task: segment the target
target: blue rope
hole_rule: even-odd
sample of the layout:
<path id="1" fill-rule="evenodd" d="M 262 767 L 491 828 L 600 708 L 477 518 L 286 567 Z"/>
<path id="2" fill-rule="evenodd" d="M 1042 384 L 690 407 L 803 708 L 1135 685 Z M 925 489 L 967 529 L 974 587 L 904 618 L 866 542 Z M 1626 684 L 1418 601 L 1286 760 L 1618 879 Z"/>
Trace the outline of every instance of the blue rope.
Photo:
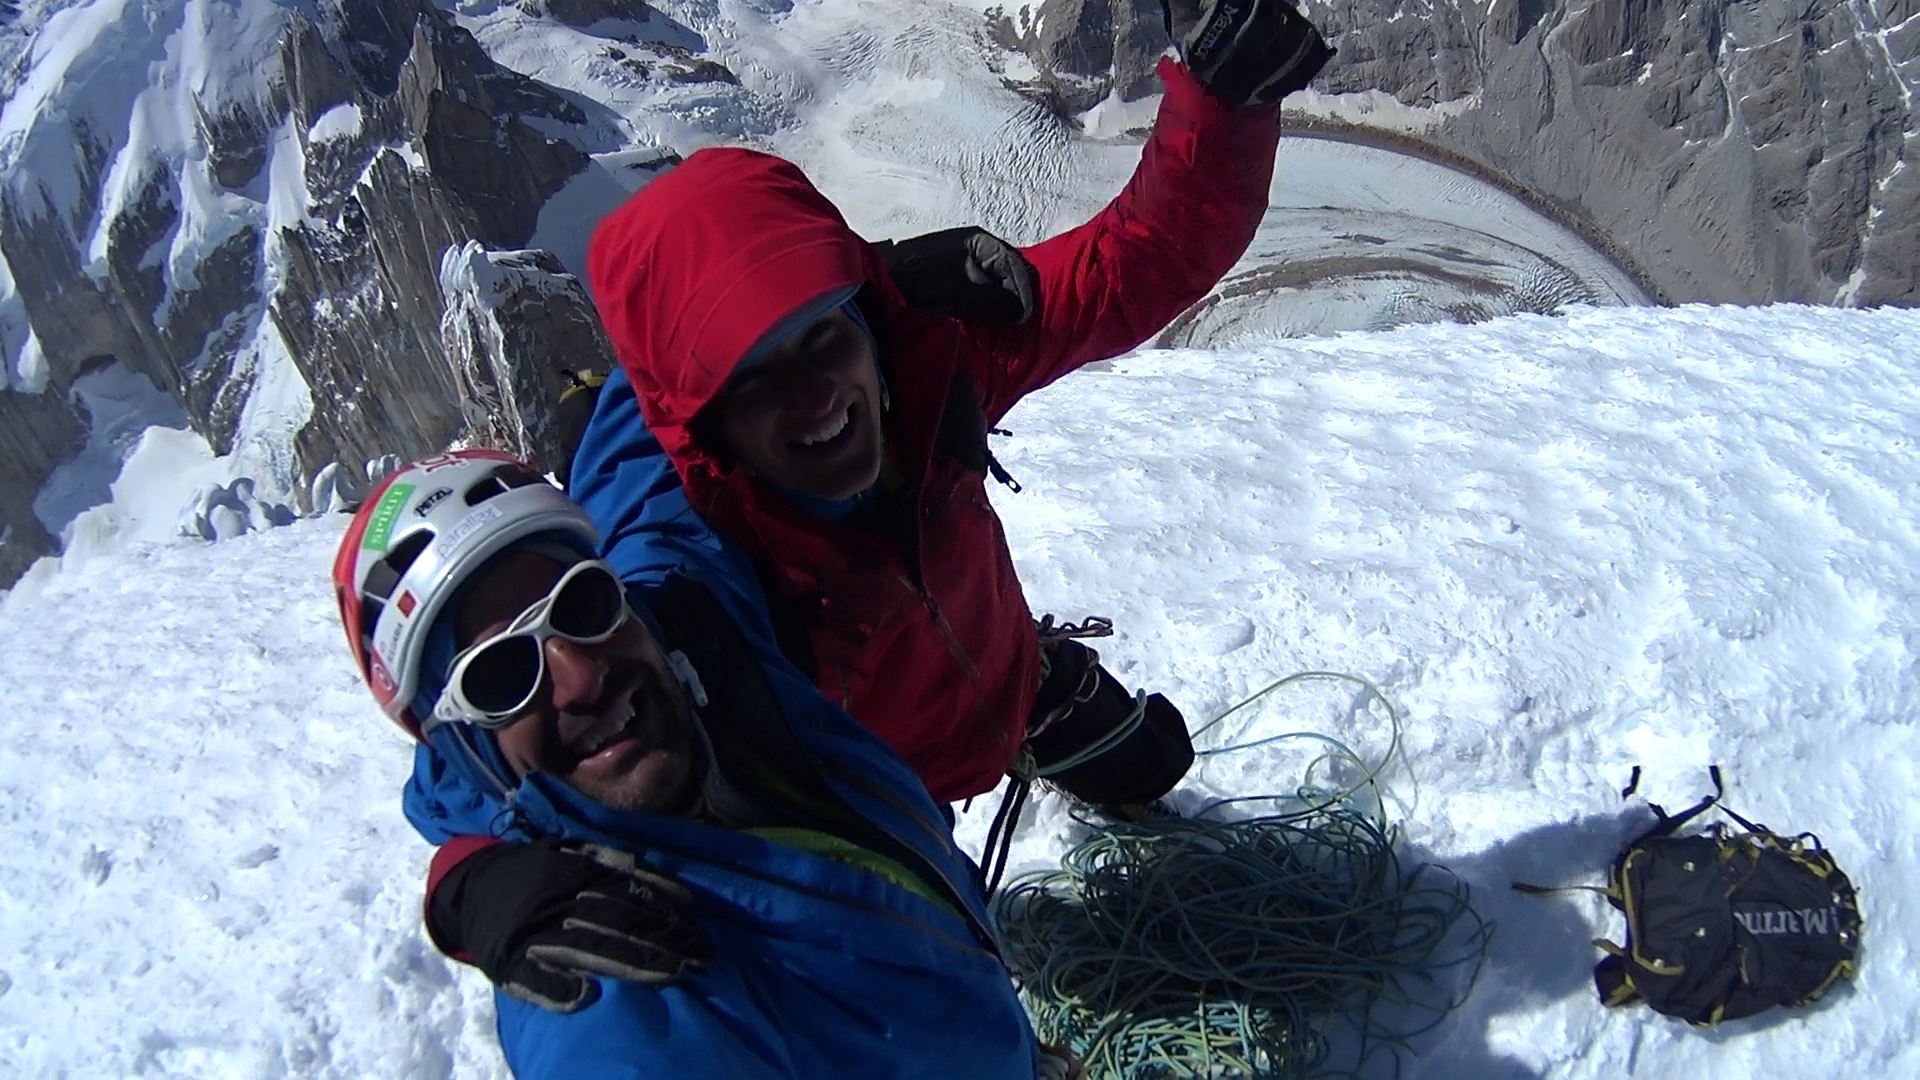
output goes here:
<path id="1" fill-rule="evenodd" d="M 1358 683 L 1387 708 L 1394 734 L 1387 753 L 1371 767 L 1341 741 L 1307 731 L 1198 751 L 1213 756 L 1303 737 L 1329 746 L 1294 793 L 1216 799 L 1194 816 L 1101 826 L 1064 857 L 1060 869 L 1017 877 L 995 901 L 1010 966 L 1043 1039 L 1068 1046 L 1085 1061 L 1093 1078 L 1325 1076 L 1342 1023 L 1356 1036 L 1355 1071 L 1383 1047 L 1398 1048 L 1437 1023 L 1459 1000 L 1430 990 L 1435 975 L 1450 968 L 1468 969 L 1466 986 L 1477 976 L 1492 928 L 1471 909 L 1466 885 L 1437 865 L 1403 866 L 1384 816 L 1379 777 L 1400 747 L 1400 718 L 1376 687 L 1362 679 L 1330 672 L 1309 672 L 1276 681 L 1196 730 L 1196 737 L 1275 689 L 1310 678 Z M 1360 780 L 1341 789 L 1311 781 L 1322 762 L 1358 765 Z M 1259 801 L 1282 804 L 1272 812 L 1225 821 L 1215 812 Z M 1370 810 L 1355 807 L 1352 797 L 1371 787 Z"/>

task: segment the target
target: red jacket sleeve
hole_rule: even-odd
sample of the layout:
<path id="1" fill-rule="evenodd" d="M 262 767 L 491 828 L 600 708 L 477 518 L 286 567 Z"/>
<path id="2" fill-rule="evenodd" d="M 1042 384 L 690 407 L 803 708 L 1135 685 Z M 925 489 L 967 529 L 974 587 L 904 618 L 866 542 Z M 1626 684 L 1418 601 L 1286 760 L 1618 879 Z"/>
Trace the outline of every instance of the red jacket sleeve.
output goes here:
<path id="1" fill-rule="evenodd" d="M 442 953 L 457 961 L 471 963 L 467 953 L 453 949 L 436 933 L 431 916 L 434 894 L 450 871 L 457 865 L 476 853 L 501 842 L 495 838 L 483 836 L 457 836 L 437 849 L 430 862 L 423 909 L 423 921 L 430 939 Z"/>
<path id="2" fill-rule="evenodd" d="M 1126 188 L 1089 222 L 1022 251 L 1035 267 L 1038 282 L 1036 312 L 1024 325 L 986 331 L 984 366 L 976 370 L 990 422 L 1001 417 L 1019 398 L 1088 363 L 1118 355 L 1143 343 L 1207 293 L 1245 252 L 1266 209 L 1280 128 L 1278 105 L 1231 108 L 1211 95 L 1184 66 L 1164 58 L 1157 69 L 1166 89 L 1153 130 Z"/>

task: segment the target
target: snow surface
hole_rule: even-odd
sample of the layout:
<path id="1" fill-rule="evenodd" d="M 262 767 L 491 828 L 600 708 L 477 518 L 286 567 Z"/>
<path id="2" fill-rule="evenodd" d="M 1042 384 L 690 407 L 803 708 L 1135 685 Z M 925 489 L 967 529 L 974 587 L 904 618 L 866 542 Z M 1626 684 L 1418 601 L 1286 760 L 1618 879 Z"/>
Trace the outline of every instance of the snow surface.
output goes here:
<path id="1" fill-rule="evenodd" d="M 309 143 L 322 143 L 356 135 L 360 132 L 363 120 L 361 108 L 355 103 L 343 103 L 328 110 L 316 119 L 309 128 L 307 138 Z"/>
<path id="2" fill-rule="evenodd" d="M 291 501 L 296 483 L 293 440 L 312 412 L 311 393 L 286 350 L 276 326 L 264 317 L 236 363 L 233 378 L 252 378 L 255 386 L 243 409 L 229 454 L 216 455 L 205 438 L 190 429 L 180 406 L 146 377 L 117 363 L 75 379 L 73 391 L 92 419 L 86 447 L 52 473 L 33 503 L 37 517 L 61 542 L 61 555 L 44 557 L 29 573 L 41 577 L 58 574 L 61 568 L 134 546 L 165 541 L 179 533 L 183 512 L 190 515 L 209 489 L 228 487 L 239 479 L 257 488 L 264 501 L 275 504 Z"/>
<path id="3" fill-rule="evenodd" d="M 24 304 L 15 289 L 9 268 L 4 259 L 0 259 L 0 391 L 17 390 L 36 393 L 44 390 L 47 373 L 43 355 L 28 324 Z"/>
<path id="4" fill-rule="evenodd" d="M 1376 679 L 1406 716 L 1406 745 L 1389 800 L 1412 852 L 1444 861 L 1472 883 L 1480 912 L 1498 922 L 1487 969 L 1464 1007 L 1418 1043 L 1402 1074 L 1419 1077 L 1803 1077 L 1920 1075 L 1911 962 L 1920 939 L 1920 813 L 1912 797 L 1920 716 L 1920 481 L 1913 467 L 1920 428 L 1919 312 L 1695 308 L 1591 310 L 1203 351 L 1142 352 L 1033 397 L 1013 412 L 995 451 L 1027 490 L 995 497 L 1035 610 L 1113 615 L 1121 635 L 1097 645 L 1123 679 L 1170 695 L 1195 727 L 1277 676 L 1326 667 Z M 30 576 L 0 607 L 0 940 L 0 1070 L 9 1075 L 503 1076 L 484 980 L 437 957 L 420 932 L 418 907 L 427 853 L 398 812 L 409 746 L 357 683 L 324 580 L 345 519 L 336 515 L 220 544 L 147 544 Z M 1506 883 L 1591 883 L 1638 820 L 1617 791 L 1639 763 L 1644 795 L 1674 805 L 1703 794 L 1710 763 L 1726 767 L 1731 807 L 1782 829 L 1818 831 L 1859 886 L 1867 921 L 1862 976 L 1817 1007 L 1698 1032 L 1642 1010 L 1603 1011 L 1587 980 L 1594 936 L 1619 934 L 1618 918 L 1591 893 L 1526 898 Z M 1315 727 L 1377 754 L 1386 732 L 1350 698 L 1309 692 L 1269 698 L 1204 738 L 1206 746 Z M 1295 777 L 1285 746 L 1214 758 L 1189 777 L 1179 797 L 1283 791 Z M 1015 844 L 1016 868 L 1045 865 L 1075 835 L 1057 798 L 1034 801 Z M 988 797 L 961 820 L 960 838 L 977 852 L 995 805 Z"/>
<path id="5" fill-rule="evenodd" d="M 150 427 L 185 429 L 188 421 L 177 400 L 157 387 L 144 375 L 116 362 L 74 380 L 72 391 L 88 419 L 89 441 L 75 457 L 54 470 L 34 502 L 36 515 L 51 534 L 57 536 L 84 511 L 109 501 L 111 485 Z"/>

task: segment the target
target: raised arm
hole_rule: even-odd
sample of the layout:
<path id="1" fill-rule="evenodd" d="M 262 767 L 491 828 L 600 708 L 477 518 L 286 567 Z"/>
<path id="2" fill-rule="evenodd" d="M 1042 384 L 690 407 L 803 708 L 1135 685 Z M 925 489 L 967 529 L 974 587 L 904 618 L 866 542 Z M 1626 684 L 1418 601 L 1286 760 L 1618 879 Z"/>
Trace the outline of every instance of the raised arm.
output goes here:
<path id="1" fill-rule="evenodd" d="M 1158 70 L 1166 89 L 1154 127 L 1133 175 L 1121 193 L 1084 225 L 1023 250 L 1038 277 L 1036 316 L 1022 325 L 979 330 L 979 339 L 988 346 L 982 369 L 974 371 L 983 388 L 989 420 L 997 420 L 1020 397 L 1087 363 L 1121 354 L 1143 343 L 1210 290 L 1245 252 L 1267 207 L 1280 127 L 1278 99 L 1309 81 L 1331 55 L 1317 33 L 1283 0 L 1209 4 L 1185 36 L 1184 61 L 1162 60 Z"/>

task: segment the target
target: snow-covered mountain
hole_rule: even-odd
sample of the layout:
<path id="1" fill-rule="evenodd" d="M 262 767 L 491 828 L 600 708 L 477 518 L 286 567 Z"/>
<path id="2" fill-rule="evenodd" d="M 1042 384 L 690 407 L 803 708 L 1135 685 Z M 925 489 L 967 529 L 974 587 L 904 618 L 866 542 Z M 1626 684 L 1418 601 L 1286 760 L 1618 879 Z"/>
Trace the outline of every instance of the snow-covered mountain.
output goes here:
<path id="1" fill-rule="evenodd" d="M 177 486 L 145 469 L 146 499 L 186 503 L 204 483 L 251 475 L 261 496 L 301 507 L 318 472 L 388 454 L 415 455 L 460 439 L 502 440 L 540 457 L 557 366 L 605 368 L 609 357 L 577 274 L 590 225 L 662 163 L 654 148 L 747 140 L 798 159 L 866 234 L 881 238 L 972 221 L 1031 241 L 1080 221 L 1121 185 L 1136 153 L 1123 134 L 1144 121 L 1153 103 L 1109 103 L 1083 119 L 1088 138 L 1018 90 L 1032 66 L 995 37 L 979 5 L 939 0 L 716 4 L 706 0 L 464 0 L 26 0 L 0 33 L 0 578 L 10 582 L 34 557 L 112 532 L 71 493 L 105 489 L 141 443 L 110 439 L 81 382 L 98 370 L 152 384 L 148 428 L 187 429 L 204 444 Z M 1393 152 L 1348 144 L 1290 141 L 1263 237 L 1217 297 L 1164 344 L 1486 317 L 1574 302 L 1643 302 L 1639 284 L 1579 236 L 1495 187 Z"/>
<path id="2" fill-rule="evenodd" d="M 1072 377 L 1016 408 L 995 450 L 1026 488 L 994 496 L 1035 609 L 1116 619 L 1102 656 L 1131 684 L 1168 693 L 1196 728 L 1276 677 L 1307 669 L 1345 670 L 1376 680 L 1405 717 L 1405 754 L 1387 776 L 1407 854 L 1452 866 L 1496 929 L 1483 974 L 1462 1007 L 1412 1046 L 1400 1076 L 1813 1080 L 1920 1075 L 1912 1022 L 1920 1003 L 1907 963 L 1920 948 L 1920 652 L 1920 478 L 1912 467 L 1920 428 L 1919 312 L 1685 307 L 1598 310 L 1200 351 L 1145 352 Z M 439 958 L 419 930 L 426 851 L 398 812 L 409 740 L 380 714 L 353 671 L 324 578 L 345 519 L 336 515 L 218 544 L 137 545 L 30 574 L 0 606 L 0 1072 L 10 1076 L 503 1077 L 484 980 Z M 1860 889 L 1866 954 L 1859 978 L 1814 1008 L 1697 1031 L 1644 1010 L 1603 1010 L 1591 988 L 1592 938 L 1620 933 L 1619 915 L 1592 893 L 1523 897 L 1507 883 L 1590 884 L 1647 812 L 1618 793 L 1636 763 L 1642 795 L 1675 806 L 1703 794 L 1712 763 L 1727 770 L 1729 806 L 1784 831 L 1817 831 Z M 1345 691 L 1269 697 L 1203 736 L 1215 748 L 1302 729 L 1338 735 L 1371 761 L 1389 742 L 1384 718 Z M 1207 758 L 1176 793 L 1182 802 L 1287 789 L 1303 759 L 1285 743 Z M 1015 870 L 1053 863 L 1078 833 L 1053 796 L 1038 797 L 1017 834 Z M 997 801 L 986 797 L 961 821 L 960 840 L 977 854 Z"/>
<path id="3" fill-rule="evenodd" d="M 1319 0 L 1305 5 L 1341 52 L 1297 106 L 1315 125 L 1403 135 L 1408 143 L 1516 187 L 1633 264 L 1659 295 L 1670 302 L 1912 304 L 1920 300 L 1920 172 L 1912 168 L 1920 136 L 1920 9 L 1910 0 L 1513 0 Z M 999 12 L 1000 39 L 1021 45 L 1039 70 L 1036 88 L 1071 111 L 1114 94 L 1127 99 L 1152 92 L 1150 65 L 1163 35 L 1160 0 L 1047 0 Z"/>
<path id="4" fill-rule="evenodd" d="M 37 24 L 16 57 L 0 122 L 0 339 L 6 340 L 8 392 L 0 395 L 1 504 L 14 539 L 0 559 L 7 580 L 70 522 L 45 520 L 23 509 L 53 469 L 89 443 L 89 424 L 75 411 L 71 388 L 84 374 L 108 365 L 139 375 L 170 397 L 215 455 L 233 455 L 280 492 L 296 491 L 323 464 L 442 445 L 464 431 L 462 399 L 498 389 L 460 376 L 492 369 L 471 355 L 449 355 L 440 328 L 449 303 L 441 281 L 442 258 L 471 239 L 503 251 L 526 244 L 545 198 L 585 167 L 585 153 L 537 126 L 596 132 L 596 120 L 560 93 L 496 65 L 441 9 L 417 0 L 354 0 L 338 5 L 257 0 L 97 0 L 32 12 Z M 543 293 L 555 320 L 594 323 L 578 288 Z"/>

